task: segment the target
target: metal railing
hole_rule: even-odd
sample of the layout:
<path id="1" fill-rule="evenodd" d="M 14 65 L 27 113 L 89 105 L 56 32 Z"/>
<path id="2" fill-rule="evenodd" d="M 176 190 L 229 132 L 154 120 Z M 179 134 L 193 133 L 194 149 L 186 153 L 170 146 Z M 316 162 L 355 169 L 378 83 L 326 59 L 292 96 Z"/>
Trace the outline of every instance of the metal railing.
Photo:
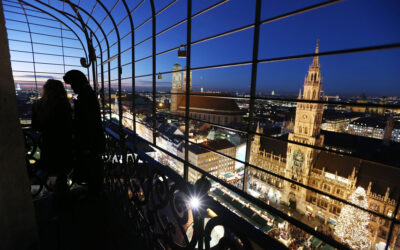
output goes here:
<path id="1" fill-rule="evenodd" d="M 185 181 L 180 175 L 156 161 L 151 157 L 124 139 L 119 133 L 106 126 L 107 139 L 105 157 L 105 187 L 116 199 L 116 203 L 124 212 L 129 221 L 133 224 L 149 249 L 167 248 L 178 249 L 209 249 L 213 248 L 224 249 L 255 249 L 259 248 L 286 249 L 283 245 L 254 227 L 246 221 L 235 214 L 207 195 L 208 190 L 211 186 L 210 181 L 205 178 L 200 179 L 194 186 Z M 197 202 L 200 204 L 193 204 L 193 199 Z"/>

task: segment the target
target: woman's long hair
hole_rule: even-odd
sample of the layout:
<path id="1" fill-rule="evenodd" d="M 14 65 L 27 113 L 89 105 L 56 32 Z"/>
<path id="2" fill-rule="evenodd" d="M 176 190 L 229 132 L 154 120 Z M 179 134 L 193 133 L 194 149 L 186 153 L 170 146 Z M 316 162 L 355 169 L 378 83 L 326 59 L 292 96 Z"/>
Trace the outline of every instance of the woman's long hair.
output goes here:
<path id="1" fill-rule="evenodd" d="M 67 94 L 64 87 L 62 82 L 58 80 L 50 79 L 48 80 L 47 80 L 43 87 L 42 92 L 42 101 L 45 103 L 49 104 L 53 104 L 56 102 L 63 101 L 68 102 Z"/>
<path id="2" fill-rule="evenodd" d="M 71 108 L 68 99 L 67 94 L 62 82 L 58 80 L 48 79 L 44 85 L 42 90 L 41 107 L 42 118 L 45 120 L 52 119 L 55 117 L 58 112 L 63 112 L 71 113 Z"/>

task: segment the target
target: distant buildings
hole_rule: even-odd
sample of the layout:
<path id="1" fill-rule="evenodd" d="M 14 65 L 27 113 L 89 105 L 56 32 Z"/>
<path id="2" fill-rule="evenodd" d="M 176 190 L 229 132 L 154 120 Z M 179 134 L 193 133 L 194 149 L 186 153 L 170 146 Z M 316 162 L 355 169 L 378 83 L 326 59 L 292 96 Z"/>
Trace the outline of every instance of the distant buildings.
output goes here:
<path id="1" fill-rule="evenodd" d="M 367 113 L 373 114 L 382 115 L 390 113 L 395 113 L 400 114 L 400 108 L 394 109 L 384 107 L 374 106 L 365 106 L 363 105 L 368 105 L 368 103 L 373 104 L 373 103 L 382 105 L 385 105 L 392 101 L 397 101 L 397 97 L 390 97 L 388 98 L 384 97 L 380 97 L 378 103 L 374 100 L 367 100 L 367 99 L 364 94 L 361 99 L 360 99 L 355 102 L 362 105 L 358 106 L 352 106 L 350 105 L 346 106 L 346 109 L 354 112 Z"/>
<path id="2" fill-rule="evenodd" d="M 346 132 L 351 134 L 373 138 L 380 139 L 385 139 L 392 140 L 396 142 L 400 142 L 400 123 L 392 120 L 394 119 L 389 117 L 387 121 L 382 117 L 364 117 L 355 120 L 349 123 L 346 129 Z M 386 130 L 386 135 L 385 133 Z"/>
<path id="3" fill-rule="evenodd" d="M 328 109 L 324 111 L 323 121 L 321 127 L 322 130 L 336 132 L 342 133 L 346 133 L 346 130 L 351 122 L 365 116 L 363 113 L 359 113 L 346 111 L 341 111 Z"/>
<path id="4" fill-rule="evenodd" d="M 390 141 L 400 142 L 400 123 L 398 120 L 394 120 L 393 116 L 386 116 L 374 114 L 372 115 L 367 114 L 358 112 L 341 111 L 333 110 L 325 110 L 322 126 L 321 125 L 322 130 L 327 131 L 350 134 L 360 136 L 378 139 L 382 140 L 382 139 Z"/>

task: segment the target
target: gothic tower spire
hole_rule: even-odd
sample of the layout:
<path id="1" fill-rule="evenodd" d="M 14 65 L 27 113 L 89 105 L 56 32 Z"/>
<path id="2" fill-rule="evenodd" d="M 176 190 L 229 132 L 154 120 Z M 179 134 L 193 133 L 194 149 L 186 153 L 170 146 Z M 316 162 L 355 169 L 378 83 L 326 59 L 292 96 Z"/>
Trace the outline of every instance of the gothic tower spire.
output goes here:
<path id="1" fill-rule="evenodd" d="M 321 66 L 319 64 L 319 57 L 320 56 L 316 55 L 313 58 L 313 60 L 312 65 L 315 66 L 319 66 L 317 67 Z M 319 39 L 318 39 L 316 44 L 315 53 L 316 54 L 319 54 Z"/>
<path id="2" fill-rule="evenodd" d="M 312 62 L 309 68 L 308 73 L 305 79 L 304 83 L 303 98 L 305 99 L 314 100 L 318 100 L 320 99 L 320 95 L 322 84 L 322 82 L 321 67 L 319 63 L 319 59 L 318 55 L 315 55 Z M 315 54 L 319 53 L 319 40 L 317 40 L 317 46 L 316 44 Z"/>
<path id="3" fill-rule="evenodd" d="M 307 144 L 316 145 L 319 135 L 321 127 L 323 110 L 323 104 L 314 103 L 316 104 L 298 102 L 297 104 L 294 133 L 298 136 L 301 136 Z M 318 56 L 315 56 L 310 66 L 309 67 L 307 75 L 304 82 L 303 91 L 303 95 L 301 95 L 301 88 L 299 94 L 299 99 L 312 100 L 321 100 L 322 77 L 321 74 L 321 65 L 320 67 Z M 319 51 L 319 40 L 318 39 L 316 47 L 315 52 L 317 55 Z"/>
<path id="4" fill-rule="evenodd" d="M 321 68 L 318 55 L 319 51 L 319 39 L 315 49 L 315 55 L 306 75 L 304 82 L 302 94 L 300 89 L 297 105 L 293 132 L 289 133 L 288 140 L 303 144 L 321 147 L 323 146 L 324 138 L 320 133 L 324 108 L 323 103 L 313 102 L 307 102 L 307 100 L 317 101 L 322 99 L 321 94 L 322 83 Z M 316 149 L 309 147 L 292 143 L 288 143 L 286 161 L 286 169 L 285 176 L 304 184 L 308 183 L 309 179 L 309 174 L 312 168 L 318 153 Z M 297 202 L 306 200 L 306 190 L 300 189 L 295 196 L 288 196 L 287 201 L 294 205 L 298 206 L 301 210 L 305 210 L 305 203 Z M 288 194 L 294 189 L 290 184 L 286 184 L 285 189 Z"/>

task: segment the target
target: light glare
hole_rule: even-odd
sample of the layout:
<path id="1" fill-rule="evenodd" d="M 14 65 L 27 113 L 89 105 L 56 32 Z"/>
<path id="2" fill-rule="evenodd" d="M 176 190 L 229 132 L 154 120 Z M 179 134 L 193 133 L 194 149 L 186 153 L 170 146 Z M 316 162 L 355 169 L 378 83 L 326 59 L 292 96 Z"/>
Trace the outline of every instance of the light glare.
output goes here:
<path id="1" fill-rule="evenodd" d="M 192 197 L 190 200 L 190 205 L 192 209 L 198 209 L 200 206 L 200 202 L 199 198 L 195 197 Z"/>

